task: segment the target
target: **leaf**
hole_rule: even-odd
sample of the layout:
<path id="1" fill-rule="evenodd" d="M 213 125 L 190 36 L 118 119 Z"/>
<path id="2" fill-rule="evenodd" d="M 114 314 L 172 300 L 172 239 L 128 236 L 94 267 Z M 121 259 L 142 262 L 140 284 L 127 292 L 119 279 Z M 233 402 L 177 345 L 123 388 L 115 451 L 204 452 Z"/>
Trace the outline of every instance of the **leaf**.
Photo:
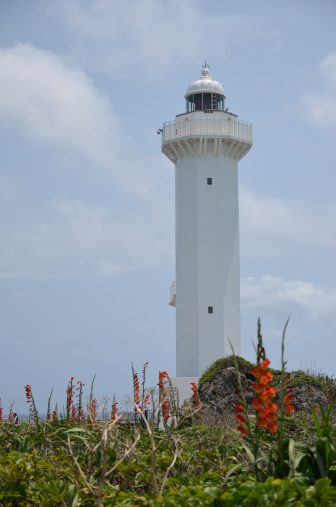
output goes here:
<path id="1" fill-rule="evenodd" d="M 295 442 L 292 438 L 291 440 L 290 438 L 288 446 L 288 451 L 289 459 L 294 462 L 295 458 Z"/>
<path id="2" fill-rule="evenodd" d="M 253 454 L 249 447 L 244 444 L 242 444 L 242 446 L 246 452 L 247 455 L 252 464 L 255 464 L 256 462 L 255 456 Z"/>
<path id="3" fill-rule="evenodd" d="M 79 498 L 78 492 L 77 492 L 74 497 L 72 502 L 71 507 L 77 507 Z"/>
<path id="4" fill-rule="evenodd" d="M 237 464 L 230 468 L 226 474 L 223 481 L 223 485 L 225 485 L 230 477 L 230 476 L 234 474 L 234 472 L 235 472 L 240 469 L 242 465 L 241 464 Z"/>

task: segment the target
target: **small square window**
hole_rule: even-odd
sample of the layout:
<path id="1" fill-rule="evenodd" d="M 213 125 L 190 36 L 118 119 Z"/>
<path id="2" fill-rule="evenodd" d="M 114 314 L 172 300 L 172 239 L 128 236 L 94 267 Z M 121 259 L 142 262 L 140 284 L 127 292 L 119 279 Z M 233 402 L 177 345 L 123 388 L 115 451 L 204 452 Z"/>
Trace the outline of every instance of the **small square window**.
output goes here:
<path id="1" fill-rule="evenodd" d="M 208 312 L 209 314 L 213 314 L 213 306 L 208 306 Z"/>
<path id="2" fill-rule="evenodd" d="M 207 178 L 207 183 L 208 185 L 212 185 L 212 178 L 210 177 Z"/>

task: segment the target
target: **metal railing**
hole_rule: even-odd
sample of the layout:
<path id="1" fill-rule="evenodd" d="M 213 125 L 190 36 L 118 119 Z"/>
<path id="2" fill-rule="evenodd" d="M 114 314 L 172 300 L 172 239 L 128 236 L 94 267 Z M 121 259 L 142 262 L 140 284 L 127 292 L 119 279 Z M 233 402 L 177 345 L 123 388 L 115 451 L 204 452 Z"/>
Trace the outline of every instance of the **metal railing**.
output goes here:
<path id="1" fill-rule="evenodd" d="M 216 118 L 196 119 L 186 119 L 164 123 L 163 127 L 162 138 L 163 143 L 172 140 L 185 137 L 195 137 L 200 136 L 213 137 L 228 137 L 252 143 L 252 127 L 251 123 L 246 122 L 228 117 L 221 119 Z"/>

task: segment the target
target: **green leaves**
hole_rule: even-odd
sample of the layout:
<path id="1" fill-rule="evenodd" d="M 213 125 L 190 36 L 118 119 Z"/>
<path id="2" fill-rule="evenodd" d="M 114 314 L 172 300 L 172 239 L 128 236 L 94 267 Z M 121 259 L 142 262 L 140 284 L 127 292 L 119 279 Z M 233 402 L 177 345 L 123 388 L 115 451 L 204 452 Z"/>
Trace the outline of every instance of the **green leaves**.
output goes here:
<path id="1" fill-rule="evenodd" d="M 101 498 L 104 506 L 189 507 L 283 507 L 331 507 L 336 505 L 336 488 L 333 484 L 336 467 L 328 417 L 328 413 L 324 411 L 324 416 L 318 415 L 317 443 L 304 446 L 290 438 L 287 443 L 289 479 L 268 478 L 265 482 L 256 482 L 249 474 L 249 458 L 253 464 L 254 455 L 243 450 L 241 440 L 229 429 L 218 427 L 196 426 L 175 430 L 180 442 L 180 453 L 168 479 L 163 495 L 155 498 L 151 492 L 149 437 L 143 429 L 137 447 L 117 468 L 104 484 Z M 106 455 L 100 445 L 103 426 L 93 428 L 88 424 L 80 427 L 58 426 L 56 431 L 49 423 L 40 423 L 45 438 L 43 448 L 38 445 L 34 448 L 36 435 L 31 425 L 22 425 L 15 427 L 12 433 L 4 427 L 0 427 L 0 433 L 14 439 L 14 444 L 25 450 L 9 450 L 4 446 L 5 438 L 0 441 L 0 505 L 10 505 L 51 507 L 60 506 L 76 507 L 97 505 L 95 496 L 90 492 L 69 454 L 67 443 L 68 436 L 71 441 L 74 453 L 85 476 L 92 486 L 99 483 L 99 475 L 106 456 L 107 469 L 111 469 L 120 459 L 125 448 L 134 438 L 135 432 L 132 427 L 121 426 L 116 428 L 106 449 Z M 161 431 L 158 435 L 160 439 L 160 448 L 157 455 L 157 467 L 158 481 L 162 480 L 172 455 L 170 437 Z M 267 456 L 267 446 L 262 449 L 261 458 L 266 464 Z"/>

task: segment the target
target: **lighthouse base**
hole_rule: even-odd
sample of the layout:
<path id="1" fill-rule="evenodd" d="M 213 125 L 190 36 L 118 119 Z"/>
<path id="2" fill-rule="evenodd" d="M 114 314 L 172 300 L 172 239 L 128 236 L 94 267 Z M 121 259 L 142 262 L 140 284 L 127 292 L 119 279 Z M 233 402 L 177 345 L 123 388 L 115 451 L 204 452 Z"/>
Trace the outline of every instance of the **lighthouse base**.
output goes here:
<path id="1" fill-rule="evenodd" d="M 199 378 L 200 377 L 172 377 L 171 380 L 173 388 L 177 391 L 179 403 L 179 407 L 180 405 L 181 407 L 185 400 L 189 399 L 193 396 L 192 395 L 191 383 L 196 383 L 198 386 Z"/>

